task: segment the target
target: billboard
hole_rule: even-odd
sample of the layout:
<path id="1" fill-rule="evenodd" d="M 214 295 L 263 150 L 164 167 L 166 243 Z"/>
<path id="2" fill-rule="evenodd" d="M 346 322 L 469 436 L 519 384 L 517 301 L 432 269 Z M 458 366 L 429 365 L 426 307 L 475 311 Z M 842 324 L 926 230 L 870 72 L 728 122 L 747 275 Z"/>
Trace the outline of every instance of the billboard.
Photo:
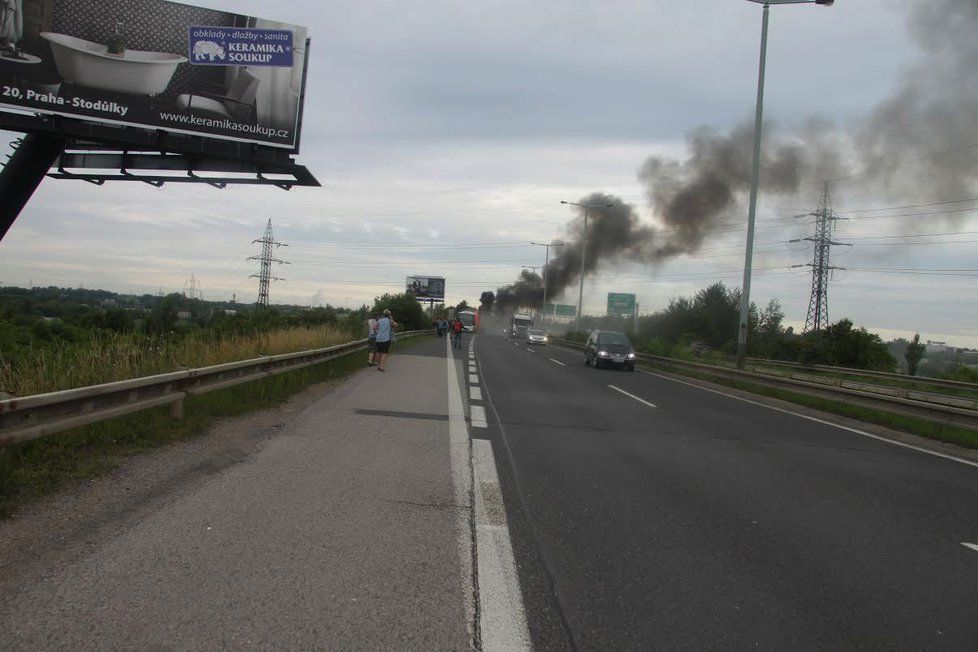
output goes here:
<path id="1" fill-rule="evenodd" d="M 14 0 L 0 16 L 6 49 L 0 49 L 0 108 L 25 110 L 98 122 L 295 149 L 298 141 L 306 59 L 307 29 L 298 26 L 162 0 L 57 0 Z"/>
<path id="2" fill-rule="evenodd" d="M 445 279 L 441 277 L 417 276 L 408 276 L 406 279 L 406 292 L 413 295 L 419 299 L 443 301 L 445 297 Z"/>
<path id="3" fill-rule="evenodd" d="M 607 298 L 607 315 L 630 316 L 635 314 L 636 298 L 636 294 L 620 293 L 608 293 Z"/>

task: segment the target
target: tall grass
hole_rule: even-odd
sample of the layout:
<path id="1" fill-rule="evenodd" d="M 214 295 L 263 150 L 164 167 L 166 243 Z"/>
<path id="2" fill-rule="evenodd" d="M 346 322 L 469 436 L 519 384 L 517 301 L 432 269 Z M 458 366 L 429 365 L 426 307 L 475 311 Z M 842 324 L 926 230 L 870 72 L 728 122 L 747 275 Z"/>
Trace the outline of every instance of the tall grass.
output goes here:
<path id="1" fill-rule="evenodd" d="M 0 449 L 0 518 L 8 517 L 24 502 L 51 492 L 73 481 L 95 477 L 113 468 L 126 457 L 144 450 L 194 437 L 206 432 L 215 420 L 273 406 L 315 383 L 341 378 L 365 366 L 365 352 L 358 351 L 316 365 L 197 396 L 188 396 L 185 402 L 183 420 L 173 420 L 167 407 L 153 409 L 6 447 Z M 353 339 L 347 334 L 314 328 L 299 328 L 270 333 L 266 338 L 221 339 L 225 346 L 216 345 L 192 359 L 195 366 L 226 361 L 227 357 L 253 357 L 259 353 L 277 353 L 315 348 Z M 397 342 L 399 352 L 424 341 L 423 336 Z"/>
<path id="2" fill-rule="evenodd" d="M 0 363 L 0 389 L 15 397 L 37 394 L 240 360 L 336 345 L 353 339 L 347 331 L 331 326 L 285 328 L 273 331 L 244 334 L 217 334 L 205 331 L 150 337 L 134 333 L 95 335 L 88 341 L 79 343 L 60 343 L 35 350 L 18 364 Z"/>

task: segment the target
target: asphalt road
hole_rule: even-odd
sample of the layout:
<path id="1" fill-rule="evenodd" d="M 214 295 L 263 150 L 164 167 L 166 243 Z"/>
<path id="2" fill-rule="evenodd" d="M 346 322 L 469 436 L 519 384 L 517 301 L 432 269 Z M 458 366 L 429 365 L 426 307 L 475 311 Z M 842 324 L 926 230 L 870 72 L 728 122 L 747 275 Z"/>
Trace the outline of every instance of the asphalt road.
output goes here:
<path id="1" fill-rule="evenodd" d="M 642 373 L 585 368 L 582 355 L 545 346 L 533 349 L 484 332 L 475 341 L 489 425 L 480 435 L 493 441 L 531 633 L 536 648 L 635 649 L 978 649 L 978 552 L 961 544 L 978 542 L 978 468 L 882 442 L 831 426 Z"/>

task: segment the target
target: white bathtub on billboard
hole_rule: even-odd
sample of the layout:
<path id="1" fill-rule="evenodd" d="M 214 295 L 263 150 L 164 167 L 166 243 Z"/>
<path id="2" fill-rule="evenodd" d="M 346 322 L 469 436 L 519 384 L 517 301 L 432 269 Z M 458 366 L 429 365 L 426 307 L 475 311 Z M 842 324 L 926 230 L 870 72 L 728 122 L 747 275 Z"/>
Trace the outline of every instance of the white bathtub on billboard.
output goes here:
<path id="1" fill-rule="evenodd" d="M 43 32 L 39 35 L 49 42 L 58 73 L 64 80 L 86 87 L 125 94 L 155 96 L 164 92 L 169 84 L 179 64 L 187 62 L 187 58 L 175 54 L 127 49 L 122 55 L 109 54 L 106 45 L 58 33 Z"/>

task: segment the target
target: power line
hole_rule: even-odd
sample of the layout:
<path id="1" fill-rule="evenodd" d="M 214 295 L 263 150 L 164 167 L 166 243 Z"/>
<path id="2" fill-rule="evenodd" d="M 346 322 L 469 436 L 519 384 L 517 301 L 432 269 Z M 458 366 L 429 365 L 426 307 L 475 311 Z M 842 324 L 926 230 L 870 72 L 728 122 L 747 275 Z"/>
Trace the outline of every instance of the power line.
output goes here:
<path id="1" fill-rule="evenodd" d="M 503 241 L 500 242 L 445 243 L 441 244 L 425 243 L 396 243 L 384 245 L 352 243 L 324 243 L 302 242 L 289 243 L 291 247 L 313 248 L 373 249 L 396 249 L 411 248 L 426 249 L 449 248 L 488 248 L 522 246 L 530 246 L 530 242 Z"/>
<path id="2" fill-rule="evenodd" d="M 885 236 L 870 236 L 854 237 L 844 238 L 848 240 L 887 239 L 901 239 L 936 236 L 961 235 L 971 235 L 978 234 L 978 231 L 946 231 L 944 232 L 939 232 L 912 234 Z"/>
<path id="3" fill-rule="evenodd" d="M 860 247 L 865 246 L 900 246 L 923 245 L 948 245 L 961 244 L 978 243 L 978 240 L 951 240 L 949 241 L 922 241 L 900 242 L 893 242 L 879 243 L 881 242 L 867 243 L 864 242 L 858 243 Z"/>
<path id="4" fill-rule="evenodd" d="M 881 207 L 858 209 L 852 209 L 845 211 L 836 211 L 841 214 L 849 214 L 867 212 L 878 212 L 890 210 L 901 210 L 905 209 L 927 207 L 978 201 L 978 197 L 971 197 L 962 199 L 927 203 L 903 205 L 885 207 Z"/>

